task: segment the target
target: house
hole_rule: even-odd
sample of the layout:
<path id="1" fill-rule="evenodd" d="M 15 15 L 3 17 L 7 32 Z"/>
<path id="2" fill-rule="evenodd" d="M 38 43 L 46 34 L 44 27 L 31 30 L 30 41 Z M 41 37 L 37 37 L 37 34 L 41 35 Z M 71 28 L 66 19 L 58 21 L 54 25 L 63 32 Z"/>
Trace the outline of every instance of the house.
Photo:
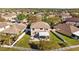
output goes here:
<path id="1" fill-rule="evenodd" d="M 42 39 L 40 38 L 46 39 L 44 38 L 48 39 L 49 37 L 50 27 L 48 23 L 40 21 L 41 22 L 36 22 L 32 23 L 30 27 L 31 31 L 31 36 L 32 40 L 34 38 Z"/>
<path id="2" fill-rule="evenodd" d="M 64 34 L 64 35 L 77 39 L 79 39 L 79 28 L 78 28 L 74 26 L 69 24 L 63 23 L 64 24 L 60 24 L 54 27 L 58 33 Z"/>
<path id="3" fill-rule="evenodd" d="M 12 20 L 12 18 L 16 18 L 17 17 L 16 13 L 12 13 L 6 12 L 4 13 L 2 13 L 1 16 L 3 18 L 6 20 Z"/>
<path id="4" fill-rule="evenodd" d="M 64 22 L 68 24 L 75 25 L 75 26 L 79 26 L 79 18 L 66 18 Z"/>
<path id="5" fill-rule="evenodd" d="M 73 17 L 69 14 L 71 13 L 66 12 L 62 12 L 60 15 L 62 19 L 62 21 L 65 21 L 66 18 L 71 18 Z"/>
<path id="6" fill-rule="evenodd" d="M 19 23 L 21 24 L 14 24 L 10 25 L 10 27 L 1 32 L 4 34 L 7 34 L 18 35 L 18 34 L 23 32 L 25 30 L 26 26 L 27 25 L 23 24 Z"/>

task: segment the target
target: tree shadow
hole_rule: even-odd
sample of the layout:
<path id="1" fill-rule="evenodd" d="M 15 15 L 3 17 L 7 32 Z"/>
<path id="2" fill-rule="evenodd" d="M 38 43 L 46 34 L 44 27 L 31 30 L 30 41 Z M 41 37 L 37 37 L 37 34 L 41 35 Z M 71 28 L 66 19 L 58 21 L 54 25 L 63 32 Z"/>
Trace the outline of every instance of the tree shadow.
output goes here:
<path id="1" fill-rule="evenodd" d="M 38 48 L 37 44 L 31 43 L 29 43 L 30 47 L 33 49 L 38 49 Z"/>

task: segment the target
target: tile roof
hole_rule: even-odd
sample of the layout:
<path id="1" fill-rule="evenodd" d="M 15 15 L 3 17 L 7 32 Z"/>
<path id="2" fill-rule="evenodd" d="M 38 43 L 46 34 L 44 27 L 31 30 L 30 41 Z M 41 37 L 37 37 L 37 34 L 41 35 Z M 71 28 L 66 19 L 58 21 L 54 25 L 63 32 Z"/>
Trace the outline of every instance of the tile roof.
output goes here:
<path id="1" fill-rule="evenodd" d="M 73 32 L 79 31 L 79 28 L 76 27 L 65 23 L 61 24 L 60 24 L 56 26 L 55 25 L 55 29 L 59 32 L 69 36 L 71 36 Z"/>
<path id="2" fill-rule="evenodd" d="M 48 23 L 40 21 L 41 22 L 35 22 L 31 24 L 31 28 L 39 28 L 37 29 L 41 28 L 45 28 L 50 29 L 50 27 Z"/>
<path id="3" fill-rule="evenodd" d="M 79 18 L 66 18 L 65 21 L 68 22 L 79 22 Z"/>
<path id="4" fill-rule="evenodd" d="M 8 25 L 6 22 L 0 22 L 0 28 L 5 27 Z"/>
<path id="5" fill-rule="evenodd" d="M 4 30 L 3 33 L 15 34 L 19 34 L 19 32 L 23 30 L 23 28 L 24 30 L 26 26 L 23 24 L 14 24 L 10 26 L 10 28 Z"/>

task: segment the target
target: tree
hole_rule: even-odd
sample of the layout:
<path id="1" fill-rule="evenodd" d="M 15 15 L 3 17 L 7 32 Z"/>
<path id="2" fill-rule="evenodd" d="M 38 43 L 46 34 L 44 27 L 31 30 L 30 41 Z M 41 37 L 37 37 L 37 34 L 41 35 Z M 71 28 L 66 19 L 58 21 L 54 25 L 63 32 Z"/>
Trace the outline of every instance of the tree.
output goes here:
<path id="1" fill-rule="evenodd" d="M 17 18 L 20 20 L 22 20 L 26 18 L 26 15 L 22 14 L 18 14 L 20 15 L 17 15 Z"/>
<path id="2" fill-rule="evenodd" d="M 61 22 L 61 21 L 60 17 L 55 16 L 53 17 L 44 16 L 43 21 L 47 22 L 51 27 L 52 27 L 60 22 Z"/>
<path id="3" fill-rule="evenodd" d="M 32 23 L 33 22 L 41 21 L 39 16 L 35 15 L 28 15 L 28 16 L 27 20 Z"/>

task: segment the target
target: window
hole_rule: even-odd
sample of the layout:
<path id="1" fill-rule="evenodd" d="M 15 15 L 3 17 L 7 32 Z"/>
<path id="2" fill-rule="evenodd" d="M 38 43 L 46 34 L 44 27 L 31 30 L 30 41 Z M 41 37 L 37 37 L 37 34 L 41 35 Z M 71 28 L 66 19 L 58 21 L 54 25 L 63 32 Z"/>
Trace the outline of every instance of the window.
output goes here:
<path id="1" fill-rule="evenodd" d="M 47 30 L 49 29 L 44 29 Z"/>
<path id="2" fill-rule="evenodd" d="M 40 30 L 43 30 L 43 28 L 40 28 Z"/>
<path id="3" fill-rule="evenodd" d="M 33 27 L 32 30 L 35 30 Z"/>

